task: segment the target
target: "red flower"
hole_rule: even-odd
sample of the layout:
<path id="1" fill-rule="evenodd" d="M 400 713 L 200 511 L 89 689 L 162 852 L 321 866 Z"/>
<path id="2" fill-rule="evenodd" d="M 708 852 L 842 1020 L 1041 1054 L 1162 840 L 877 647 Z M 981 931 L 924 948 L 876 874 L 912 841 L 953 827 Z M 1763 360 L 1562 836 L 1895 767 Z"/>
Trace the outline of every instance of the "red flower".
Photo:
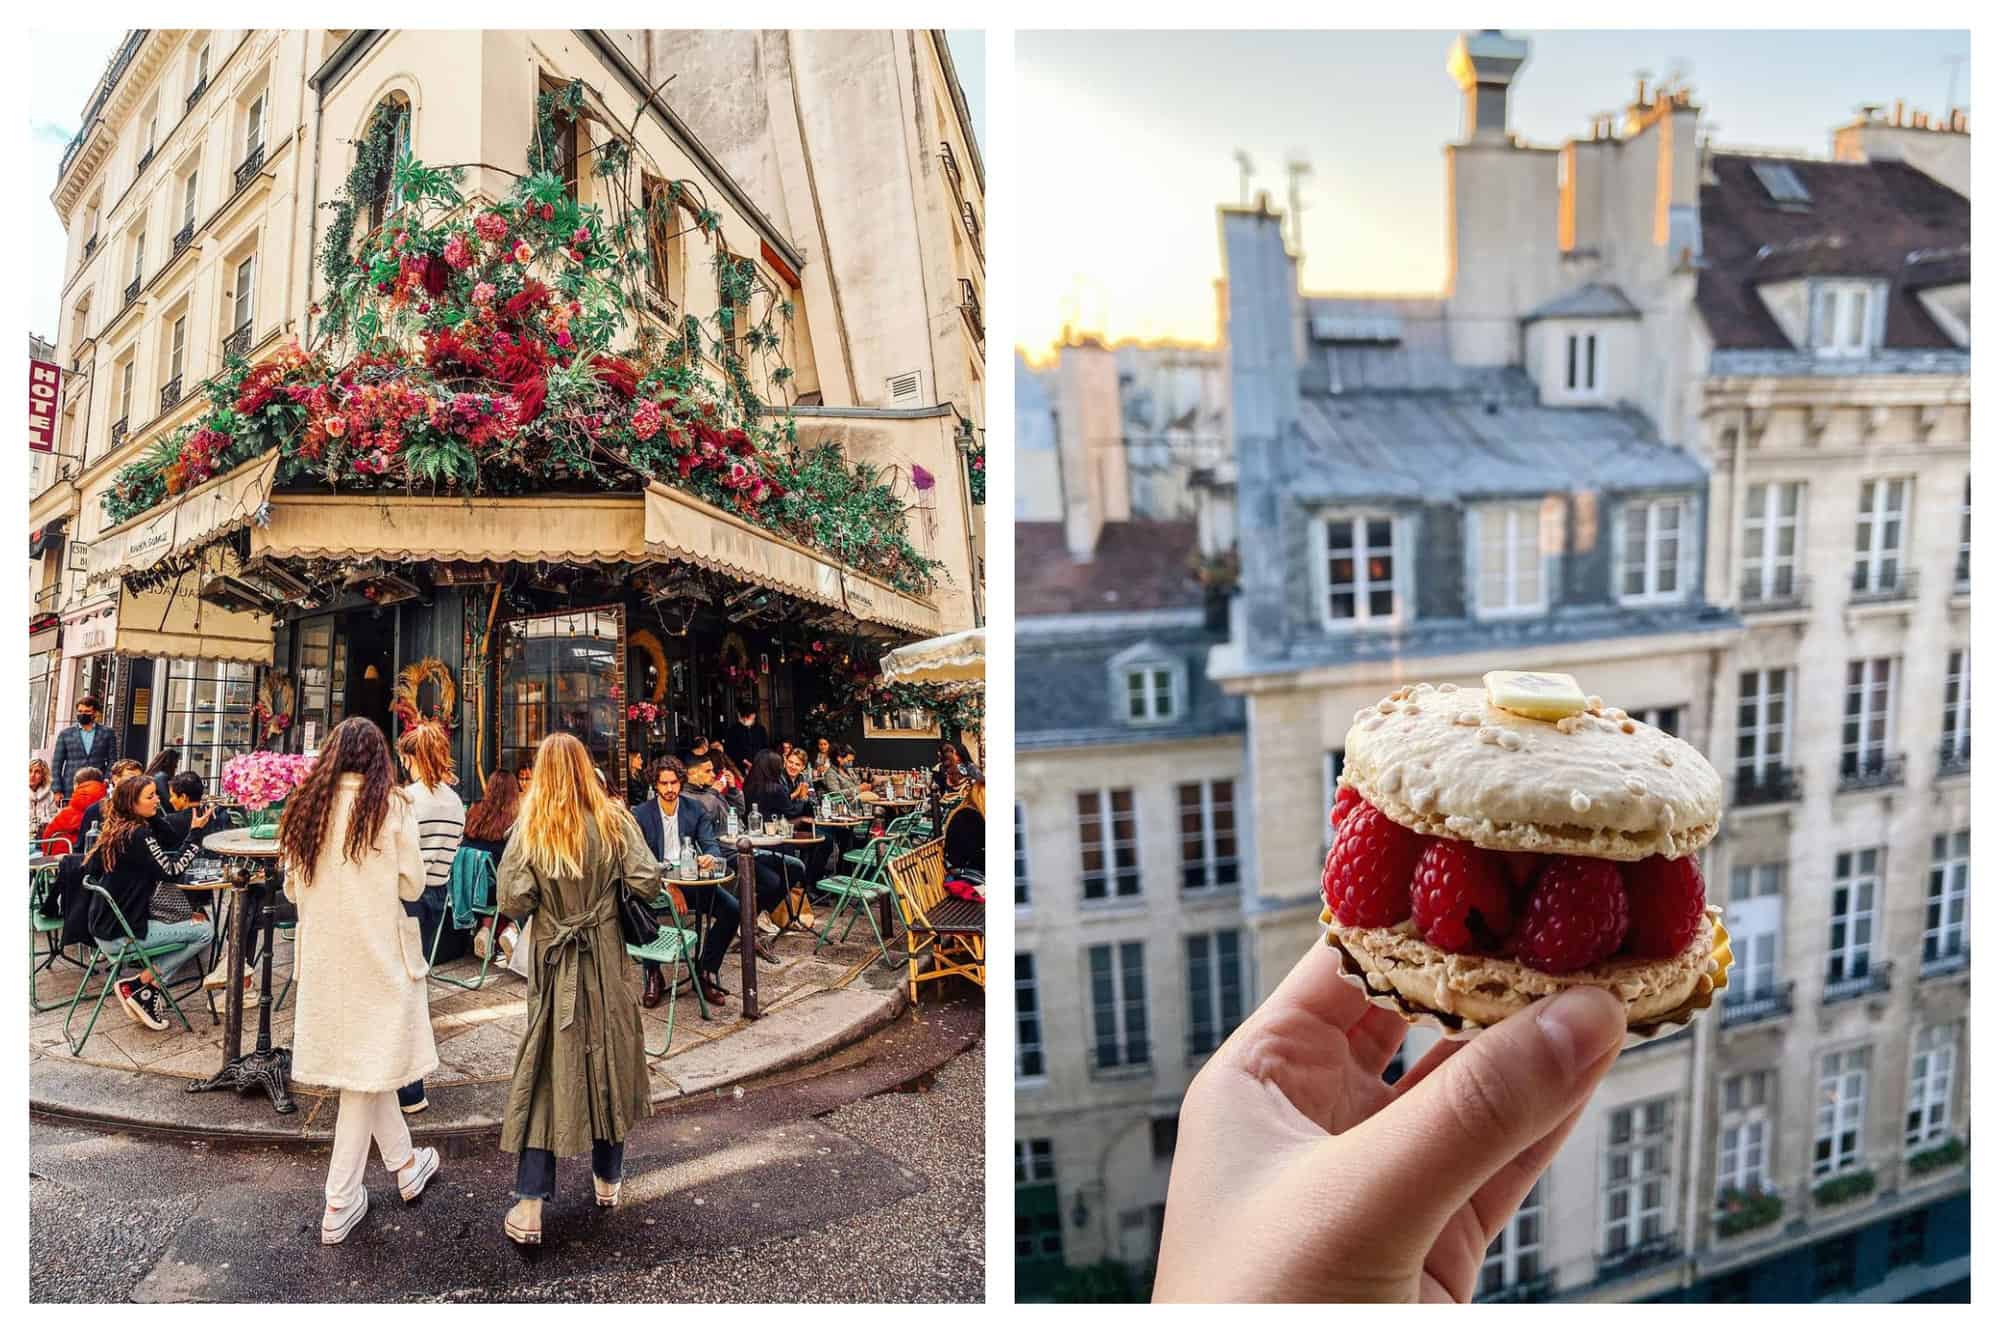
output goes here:
<path id="1" fill-rule="evenodd" d="M 443 295 L 447 290 L 450 271 L 446 264 L 428 256 L 420 260 L 422 286 L 428 295 L 435 298 Z"/>
<path id="2" fill-rule="evenodd" d="M 625 359 L 599 354 L 591 360 L 597 379 L 624 399 L 631 399 L 637 392 L 638 369 Z"/>
<path id="3" fill-rule="evenodd" d="M 540 212 L 542 220 L 546 222 L 553 221 L 555 214 L 554 206 L 549 204 L 542 204 Z"/>
<path id="4" fill-rule="evenodd" d="M 547 389 L 545 380 L 537 373 L 532 377 L 515 384 L 512 391 L 519 405 L 516 419 L 524 425 L 540 416 L 545 402 Z"/>

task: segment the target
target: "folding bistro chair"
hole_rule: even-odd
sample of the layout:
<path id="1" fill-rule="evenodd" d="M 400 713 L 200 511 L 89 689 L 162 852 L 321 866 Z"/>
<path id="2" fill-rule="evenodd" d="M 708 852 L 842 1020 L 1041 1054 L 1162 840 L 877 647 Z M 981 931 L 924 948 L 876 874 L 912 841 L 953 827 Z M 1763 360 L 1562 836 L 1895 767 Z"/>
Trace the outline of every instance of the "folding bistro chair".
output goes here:
<path id="1" fill-rule="evenodd" d="M 476 926 L 480 917 L 486 917 L 493 936 L 475 982 L 467 983 L 441 975 L 435 970 L 434 960 L 446 923 L 441 919 L 433 937 L 428 958 L 430 979 L 438 983 L 475 991 L 483 987 L 497 949 L 497 874 L 491 853 L 462 845 L 455 854 L 448 882 L 450 924 L 459 929 Z"/>
<path id="2" fill-rule="evenodd" d="M 650 904 L 654 911 L 665 909 L 671 913 L 672 926 L 663 923 L 654 941 L 644 946 L 626 945 L 628 956 L 638 962 L 656 964 L 667 970 L 679 965 L 690 988 L 694 992 L 704 1021 L 709 1017 L 709 1010 L 696 976 L 693 961 L 698 954 L 700 932 L 684 927 L 682 911 L 685 904 L 677 887 L 667 884 L 664 892 Z M 658 1050 L 646 1049 L 649 1057 L 663 1056 L 670 1050 L 680 978 L 669 975 L 667 983 L 668 1012 L 664 1045 Z"/>
<path id="3" fill-rule="evenodd" d="M 838 942 L 844 943 L 853 926 L 855 916 L 866 919 L 886 959 L 888 955 L 888 943 L 875 919 L 874 907 L 886 894 L 896 914 L 900 915 L 886 869 L 889 860 L 903 850 L 900 840 L 886 834 L 870 841 L 857 855 L 861 857 L 861 869 L 854 875 L 832 875 L 823 877 L 817 886 L 819 891 L 838 900 L 818 934 L 815 954 L 828 942 L 833 928 L 843 914 L 852 914 Z"/>
<path id="4" fill-rule="evenodd" d="M 49 889 L 53 887 L 60 873 L 60 861 L 52 861 L 29 872 L 30 905 L 29 963 L 28 985 L 31 1011 L 37 1013 L 49 1011 L 66 1003 L 59 999 L 43 1005 L 37 997 L 36 976 L 42 971 L 51 969 L 58 959 L 79 967 L 85 966 L 65 951 L 61 943 L 64 921 L 58 916 L 43 915 L 41 907 Z M 31 839 L 31 857 L 49 855 L 49 839 Z M 37 949 L 38 936 L 43 948 Z"/>
<path id="5" fill-rule="evenodd" d="M 985 977 L 984 904 L 955 896 L 945 891 L 946 872 L 942 839 L 935 839 L 894 857 L 889 864 L 890 879 L 896 890 L 904 924 L 892 942 L 901 942 L 906 956 L 911 1002 L 917 1002 L 919 982 L 959 974 L 984 989 Z M 921 970 L 919 955 L 929 950 L 929 970 Z"/>
<path id="6" fill-rule="evenodd" d="M 106 999 L 127 963 L 145 964 L 182 948 L 178 943 L 151 943 L 136 936 L 109 891 L 100 883 L 85 877 L 83 883 L 86 890 L 99 896 L 118 922 L 122 937 L 114 954 L 108 954 L 100 947 L 93 947 L 84 978 L 70 1002 L 64 1025 L 64 1037 L 71 1040 L 71 1055 L 78 1055 L 91 1036 Z M 99 963 L 107 964 L 107 974 L 81 1038 L 71 1039 L 70 1030 L 75 1011 Z M 187 1031 L 192 1032 L 192 1027 L 173 994 L 170 985 L 163 979 L 159 987 L 173 1012 Z"/>

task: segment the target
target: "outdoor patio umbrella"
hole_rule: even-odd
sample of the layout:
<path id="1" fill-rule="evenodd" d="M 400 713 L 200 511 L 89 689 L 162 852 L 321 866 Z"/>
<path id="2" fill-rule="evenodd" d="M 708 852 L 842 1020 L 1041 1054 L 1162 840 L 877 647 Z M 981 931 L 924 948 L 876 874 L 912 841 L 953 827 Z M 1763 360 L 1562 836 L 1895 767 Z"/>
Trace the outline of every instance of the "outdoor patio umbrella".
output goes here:
<path id="1" fill-rule="evenodd" d="M 893 650 L 879 660 L 884 682 L 920 684 L 983 684 L 985 672 L 985 628 L 974 628 L 911 643 Z"/>

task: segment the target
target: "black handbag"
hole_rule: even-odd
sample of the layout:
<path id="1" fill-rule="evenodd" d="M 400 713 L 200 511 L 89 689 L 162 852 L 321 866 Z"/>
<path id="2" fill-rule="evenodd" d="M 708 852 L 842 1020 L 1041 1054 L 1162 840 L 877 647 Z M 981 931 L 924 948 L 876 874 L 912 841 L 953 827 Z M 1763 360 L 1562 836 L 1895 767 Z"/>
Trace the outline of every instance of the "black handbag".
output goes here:
<path id="1" fill-rule="evenodd" d="M 621 880 L 616 889 L 618 918 L 622 937 L 629 947 L 644 947 L 653 944 L 660 934 L 660 927 L 650 904 L 636 894 Z"/>

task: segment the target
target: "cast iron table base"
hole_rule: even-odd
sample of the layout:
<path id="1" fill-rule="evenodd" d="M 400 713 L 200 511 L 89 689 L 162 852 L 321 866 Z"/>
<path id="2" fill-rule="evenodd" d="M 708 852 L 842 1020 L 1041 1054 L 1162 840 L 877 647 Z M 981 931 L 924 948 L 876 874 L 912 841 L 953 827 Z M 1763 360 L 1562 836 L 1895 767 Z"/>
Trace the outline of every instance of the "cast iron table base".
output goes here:
<path id="1" fill-rule="evenodd" d="M 293 1114 L 297 1108 L 289 1090 L 291 1056 L 288 1049 L 271 1047 L 272 970 L 276 913 L 270 897 L 272 886 L 268 876 L 250 886 L 248 868 L 239 866 L 235 873 L 238 894 L 237 927 L 232 931 L 228 952 L 228 997 L 226 1005 L 224 1065 L 214 1076 L 191 1082 L 184 1091 L 195 1093 L 228 1089 L 241 1093 L 263 1089 L 279 1114 Z M 240 1053 L 242 1024 L 242 958 L 255 925 L 261 925 L 264 936 L 261 964 L 258 1038 L 254 1051 Z"/>

